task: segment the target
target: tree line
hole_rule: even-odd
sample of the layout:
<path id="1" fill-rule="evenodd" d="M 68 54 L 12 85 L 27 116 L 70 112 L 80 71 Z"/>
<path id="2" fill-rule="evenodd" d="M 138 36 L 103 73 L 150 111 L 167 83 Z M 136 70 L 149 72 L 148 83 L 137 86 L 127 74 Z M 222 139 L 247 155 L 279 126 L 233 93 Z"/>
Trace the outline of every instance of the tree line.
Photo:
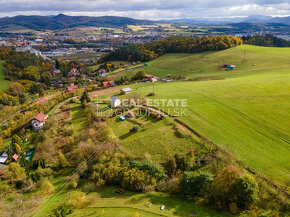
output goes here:
<path id="1" fill-rule="evenodd" d="M 257 45 L 260 46 L 277 47 L 290 47 L 290 41 L 284 40 L 286 39 L 279 38 L 275 36 L 268 34 L 264 36 L 243 36 L 242 38 L 245 44 Z"/>
<path id="2" fill-rule="evenodd" d="M 4 92 L 0 92 L 0 111 L 6 105 L 13 106 L 25 103 L 29 101 L 28 93 L 34 94 L 37 93 L 42 97 L 45 93 L 45 89 L 50 86 L 50 72 L 53 68 L 53 64 L 49 61 L 45 61 L 42 59 L 34 55 L 27 52 L 17 52 L 11 49 L 1 48 L 0 51 L 0 60 L 4 60 L 4 71 L 5 79 L 11 81 L 9 89 Z"/>
<path id="3" fill-rule="evenodd" d="M 214 51 L 221 50 L 237 46 L 242 44 L 242 40 L 240 37 L 232 36 L 210 36 L 200 37 L 178 36 L 170 37 L 164 39 L 146 43 L 141 45 L 133 44 L 127 46 L 121 47 L 113 51 L 108 54 L 104 55 L 100 58 L 100 62 L 113 61 L 117 60 L 122 61 L 131 61 L 129 62 L 141 61 L 143 62 L 152 60 L 166 53 L 194 53 L 206 51 Z"/>
<path id="4" fill-rule="evenodd" d="M 0 59 L 5 61 L 4 65 L 6 78 L 10 80 L 14 78 L 28 80 L 44 82 L 48 79 L 48 75 L 49 75 L 47 72 L 53 69 L 53 64 L 49 61 L 45 61 L 42 59 L 34 55 L 27 52 L 18 52 L 14 50 L 2 48 L 1 50 L 0 48 Z"/>

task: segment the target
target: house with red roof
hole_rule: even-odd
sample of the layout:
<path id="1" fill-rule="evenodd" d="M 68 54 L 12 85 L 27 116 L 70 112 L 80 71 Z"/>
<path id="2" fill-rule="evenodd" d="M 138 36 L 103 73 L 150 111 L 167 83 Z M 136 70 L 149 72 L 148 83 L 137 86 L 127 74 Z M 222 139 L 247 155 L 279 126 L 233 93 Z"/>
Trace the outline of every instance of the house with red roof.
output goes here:
<path id="1" fill-rule="evenodd" d="M 115 82 L 113 81 L 104 81 L 103 84 L 104 87 L 110 87 L 115 86 Z"/>
<path id="2" fill-rule="evenodd" d="M 78 89 L 78 86 L 73 83 L 71 85 L 67 87 L 65 93 L 68 93 L 74 91 L 74 90 Z"/>
<path id="3" fill-rule="evenodd" d="M 70 73 L 69 71 L 68 74 L 70 76 L 74 76 L 78 75 L 78 70 L 76 68 L 72 68 L 74 69 L 71 69 Z"/>
<path id="4" fill-rule="evenodd" d="M 32 120 L 31 124 L 32 122 L 32 126 L 34 130 L 38 130 L 42 129 L 44 125 L 46 120 L 48 117 L 48 115 L 43 114 L 45 113 L 40 113 Z"/>
<path id="5" fill-rule="evenodd" d="M 154 76 L 155 75 L 145 74 L 145 78 L 152 82 L 156 82 L 160 79 L 159 78 Z"/>
<path id="6" fill-rule="evenodd" d="M 145 78 L 149 78 L 147 79 L 152 78 L 155 76 L 149 74 L 145 74 Z"/>

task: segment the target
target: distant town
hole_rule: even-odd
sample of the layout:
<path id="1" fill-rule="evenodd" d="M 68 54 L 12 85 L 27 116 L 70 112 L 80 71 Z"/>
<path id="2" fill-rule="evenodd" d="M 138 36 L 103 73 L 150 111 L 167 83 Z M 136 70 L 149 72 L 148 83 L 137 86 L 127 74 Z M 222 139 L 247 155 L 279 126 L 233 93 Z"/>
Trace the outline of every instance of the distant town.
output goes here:
<path id="1" fill-rule="evenodd" d="M 8 28 L 0 30 L 0 47 L 13 47 L 18 51 L 28 51 L 44 58 L 48 58 L 73 55 L 78 54 L 94 54 L 92 60 L 97 60 L 102 53 L 110 52 L 119 47 L 130 44 L 141 44 L 157 40 L 176 35 L 181 36 L 193 36 L 220 35 L 245 36 L 265 35 L 270 34 L 283 39 L 290 40 L 289 25 L 279 24 L 262 24 L 258 25 L 253 23 L 237 23 L 226 25 L 217 24 L 213 25 L 204 25 L 173 23 L 157 23 L 153 25 L 127 25 L 120 27 L 80 27 L 57 30 L 49 30 L 37 31 L 29 29 L 21 29 Z"/>

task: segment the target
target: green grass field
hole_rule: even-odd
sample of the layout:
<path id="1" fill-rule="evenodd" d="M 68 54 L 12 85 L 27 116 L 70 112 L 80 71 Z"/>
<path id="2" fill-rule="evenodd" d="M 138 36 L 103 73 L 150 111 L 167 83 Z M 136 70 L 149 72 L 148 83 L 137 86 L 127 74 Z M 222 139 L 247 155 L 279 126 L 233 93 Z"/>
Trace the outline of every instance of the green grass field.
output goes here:
<path id="1" fill-rule="evenodd" d="M 167 54 L 148 63 L 149 64 L 145 68 L 146 73 L 161 77 L 167 76 L 168 74 L 176 76 L 185 76 L 192 79 L 203 78 L 219 78 L 236 77 L 255 73 L 274 72 L 282 72 L 290 68 L 290 64 L 289 60 L 290 56 L 290 48 L 270 48 L 247 45 L 243 45 L 241 46 L 221 51 L 211 52 L 207 52 L 192 54 L 177 53 L 171 54 Z M 230 71 L 219 70 L 218 67 L 226 63 L 230 64 L 234 64 L 238 67 L 234 70 Z"/>
<path id="2" fill-rule="evenodd" d="M 174 67 L 174 59 L 184 59 L 192 60 L 192 69 L 201 67 L 203 71 L 197 75 L 226 77 L 226 80 L 194 81 L 167 83 L 155 83 L 156 98 L 163 99 L 186 99 L 188 103 L 185 114 L 179 118 L 219 146 L 225 148 L 231 152 L 239 159 L 250 167 L 265 174 L 270 178 L 285 183 L 290 179 L 289 173 L 290 169 L 290 133 L 289 128 L 290 112 L 290 69 L 289 64 L 290 48 L 269 48 L 253 46 L 242 46 L 227 50 L 213 53 L 191 54 L 172 54 L 166 55 L 149 63 L 145 72 L 149 73 L 148 69 L 156 70 L 156 75 L 160 76 L 169 73 Z M 230 63 L 236 64 L 239 69 L 231 71 L 220 71 L 214 69 L 218 64 L 218 59 L 230 59 Z M 152 91 L 152 84 L 136 84 L 131 86 L 137 93 L 146 95 Z M 244 66 L 239 59 L 245 49 L 247 58 Z M 173 113 L 172 107 L 164 106 L 169 112 Z M 157 75 L 157 62 L 162 70 Z M 188 75 L 193 76 L 194 72 L 188 69 Z M 170 63 L 167 67 L 161 64 L 165 62 Z"/>
<path id="3" fill-rule="evenodd" d="M 85 113 L 83 108 L 82 108 L 81 104 L 75 103 L 71 103 L 70 106 L 71 106 L 72 118 L 73 129 L 75 134 L 77 135 L 81 133 L 82 129 L 84 129 L 87 125 L 87 117 Z"/>
<path id="4" fill-rule="evenodd" d="M 253 168 L 279 181 L 286 182 L 290 178 L 289 174 L 290 166 L 289 162 L 290 150 L 290 140 L 289 123 L 290 115 L 289 111 L 290 105 L 290 74 L 286 72 L 284 73 L 273 73 L 258 74 L 216 81 L 186 82 L 179 82 L 155 85 L 156 94 L 155 98 L 176 99 L 187 99 L 188 105 L 184 116 L 179 117 L 184 121 L 199 132 L 210 139 L 219 146 L 224 147 L 231 151 L 238 158 Z M 143 88 L 138 89 L 139 93 L 147 94 L 152 91 L 150 83 Z M 166 107 L 163 107 L 168 109 L 172 112 L 172 107 Z"/>
<path id="5" fill-rule="evenodd" d="M 73 217 L 80 216 L 91 216 L 114 217 L 135 217 L 137 211 L 140 217 L 152 217 L 163 216 L 170 217 L 189 216 L 192 210 L 196 212 L 195 216 L 206 217 L 218 217 L 229 216 L 222 212 L 213 210 L 213 208 L 199 205 L 190 199 L 186 199 L 176 196 L 171 196 L 165 193 L 158 192 L 140 193 L 127 191 L 123 194 L 116 193 L 117 187 L 109 186 L 104 186 L 96 188 L 96 190 L 87 194 L 86 199 L 87 203 L 84 207 L 73 210 L 73 213 L 67 216 Z M 54 184 L 56 190 L 54 194 L 38 201 L 37 208 L 31 210 L 31 212 L 26 216 L 33 216 L 38 217 L 49 216 L 51 210 L 58 207 L 57 206 L 62 202 L 66 201 L 69 195 L 73 190 L 67 188 L 65 184 L 66 179 L 74 170 L 70 168 L 59 171 L 58 175 L 55 176 L 52 183 Z M 88 182 L 84 180 L 80 185 L 78 190 L 83 190 L 83 185 Z M 160 210 L 161 205 L 165 205 L 165 210 Z"/>
<path id="6" fill-rule="evenodd" d="M 127 192 L 122 195 L 115 193 L 116 188 L 112 187 L 103 187 L 95 193 L 93 193 L 87 197 L 93 197 L 96 200 L 85 209 L 78 209 L 74 211 L 75 212 L 68 216 L 85 216 L 84 213 L 88 216 L 92 216 L 117 217 L 132 217 L 136 216 L 143 217 L 148 217 L 167 216 L 165 217 L 190 216 L 190 211 L 196 211 L 196 216 L 205 217 L 219 217 L 226 216 L 228 215 L 216 211 L 208 207 L 204 207 L 196 204 L 192 201 L 176 197 L 171 198 L 168 194 L 157 192 L 143 193 L 139 193 Z M 160 210 L 161 205 L 165 205 L 165 210 Z"/>
<path id="7" fill-rule="evenodd" d="M 163 162 L 170 155 L 177 153 L 184 153 L 188 148 L 192 147 L 202 152 L 207 152 L 208 150 L 195 135 L 185 134 L 189 136 L 181 138 L 175 135 L 175 131 L 170 124 L 171 123 L 168 117 L 164 120 L 158 121 L 150 117 L 141 117 L 135 118 L 129 123 L 127 117 L 126 121 L 121 121 L 118 115 L 109 121 L 110 126 L 114 131 L 115 135 L 119 138 L 120 143 L 125 150 L 125 151 L 142 158 L 146 157 L 156 161 Z M 130 133 L 129 128 L 139 124 L 141 125 L 139 131 L 136 133 Z"/>
<path id="8" fill-rule="evenodd" d="M 0 61 L 0 91 L 1 91 L 5 90 L 9 88 L 9 83 L 8 81 L 4 79 L 4 67 L 3 65 L 4 61 Z"/>

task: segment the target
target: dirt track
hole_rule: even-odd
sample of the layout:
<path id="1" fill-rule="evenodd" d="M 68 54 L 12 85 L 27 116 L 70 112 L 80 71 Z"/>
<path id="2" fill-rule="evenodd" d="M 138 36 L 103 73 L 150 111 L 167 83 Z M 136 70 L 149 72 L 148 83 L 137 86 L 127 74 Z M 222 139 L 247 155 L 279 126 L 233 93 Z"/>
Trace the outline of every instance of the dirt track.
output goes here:
<path id="1" fill-rule="evenodd" d="M 104 89 L 100 90 L 94 91 L 88 93 L 90 98 L 94 98 L 101 97 L 112 94 L 119 92 L 121 88 L 119 87 L 113 87 Z"/>

